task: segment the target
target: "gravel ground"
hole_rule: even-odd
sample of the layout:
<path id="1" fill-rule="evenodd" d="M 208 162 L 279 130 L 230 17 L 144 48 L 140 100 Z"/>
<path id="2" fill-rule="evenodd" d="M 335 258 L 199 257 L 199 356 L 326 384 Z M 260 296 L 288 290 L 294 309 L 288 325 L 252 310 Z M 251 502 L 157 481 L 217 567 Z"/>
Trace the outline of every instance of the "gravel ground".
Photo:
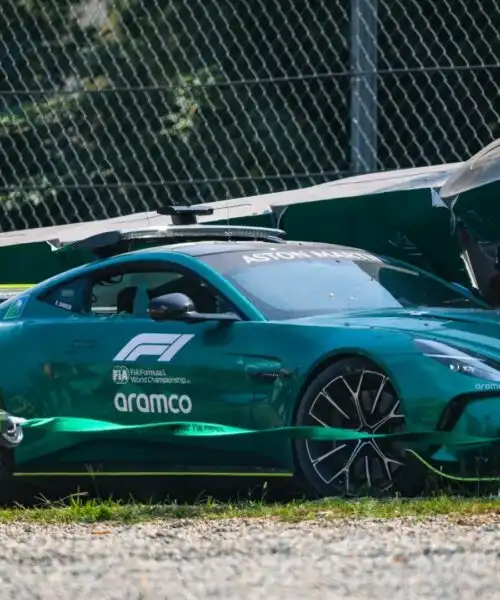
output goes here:
<path id="1" fill-rule="evenodd" d="M 170 521 L 130 526 L 77 525 L 65 526 L 14 525 L 0 526 L 0 581 L 3 597 L 16 600 L 51 599 L 154 599 L 167 598 L 200 600 L 208 598 L 272 600 L 282 598 L 297 600 L 304 598 L 383 600 L 442 599 L 465 600 L 500 597 L 500 517 L 482 517 L 471 519 L 435 519 L 418 522 L 408 519 L 394 520 L 318 521 L 292 524 L 255 520 L 211 521 Z"/>

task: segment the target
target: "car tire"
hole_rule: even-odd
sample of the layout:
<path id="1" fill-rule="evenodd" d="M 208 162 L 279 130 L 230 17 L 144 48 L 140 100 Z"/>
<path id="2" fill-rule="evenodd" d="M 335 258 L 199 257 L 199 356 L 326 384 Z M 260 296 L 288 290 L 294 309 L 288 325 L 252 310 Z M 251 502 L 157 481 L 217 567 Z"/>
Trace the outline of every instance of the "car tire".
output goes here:
<path id="1" fill-rule="evenodd" d="M 423 493 L 425 485 L 425 476 L 422 469 L 412 461 L 402 444 L 391 441 L 379 440 L 328 441 L 296 440 L 294 446 L 298 477 L 307 493 L 316 497 L 341 496 L 386 496 L 397 495 L 412 496 Z M 349 357 L 332 364 L 318 374 L 308 386 L 298 404 L 295 420 L 296 425 L 332 427 L 375 433 L 395 433 L 405 429 L 405 419 L 399 399 L 390 380 L 380 367 L 361 357 Z"/>

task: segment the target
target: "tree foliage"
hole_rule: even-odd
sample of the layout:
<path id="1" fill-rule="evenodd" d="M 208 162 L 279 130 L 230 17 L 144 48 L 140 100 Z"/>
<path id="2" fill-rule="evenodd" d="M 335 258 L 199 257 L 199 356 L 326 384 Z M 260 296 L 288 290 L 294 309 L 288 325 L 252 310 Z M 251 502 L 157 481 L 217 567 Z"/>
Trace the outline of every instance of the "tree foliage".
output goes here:
<path id="1" fill-rule="evenodd" d="M 318 0 L 3 0 L 0 4 L 2 28 L 0 74 L 0 199 L 3 230 L 115 216 L 172 202 L 197 202 L 313 184 L 349 173 L 349 20 L 345 2 L 325 3 Z M 500 50 L 497 37 L 488 45 L 479 40 L 476 29 L 489 33 L 491 23 L 468 19 L 466 9 L 449 22 L 444 22 L 431 0 L 415 3 L 390 0 L 379 2 L 379 165 L 383 169 L 457 160 L 487 142 L 497 128 L 498 94 L 491 89 L 492 71 L 428 71 L 431 67 L 496 61 Z"/>

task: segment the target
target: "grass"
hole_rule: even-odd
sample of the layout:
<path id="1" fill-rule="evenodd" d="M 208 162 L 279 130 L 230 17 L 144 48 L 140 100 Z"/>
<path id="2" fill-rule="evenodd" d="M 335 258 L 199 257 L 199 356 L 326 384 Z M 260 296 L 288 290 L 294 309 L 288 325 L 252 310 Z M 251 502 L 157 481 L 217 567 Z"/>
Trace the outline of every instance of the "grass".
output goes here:
<path id="1" fill-rule="evenodd" d="M 270 518 L 288 522 L 294 522 L 313 519 L 320 517 L 332 519 L 347 518 L 378 518 L 387 519 L 401 517 L 413 517 L 422 518 L 443 515 L 469 516 L 491 514 L 500 514 L 500 498 L 469 498 L 440 495 L 435 497 L 411 500 L 401 499 L 382 500 L 368 499 L 351 500 L 329 499 L 318 501 L 294 501 L 286 503 L 267 504 L 259 501 L 249 501 L 238 503 L 220 503 L 209 499 L 205 501 L 190 505 L 167 503 L 144 504 L 132 502 L 119 502 L 111 500 L 86 500 L 78 496 L 71 497 L 66 502 L 44 503 L 34 508 L 17 507 L 0 509 L 0 523 L 26 522 L 48 524 L 113 522 L 118 523 L 136 523 L 168 518 L 173 519 L 189 518 L 196 519 Z"/>

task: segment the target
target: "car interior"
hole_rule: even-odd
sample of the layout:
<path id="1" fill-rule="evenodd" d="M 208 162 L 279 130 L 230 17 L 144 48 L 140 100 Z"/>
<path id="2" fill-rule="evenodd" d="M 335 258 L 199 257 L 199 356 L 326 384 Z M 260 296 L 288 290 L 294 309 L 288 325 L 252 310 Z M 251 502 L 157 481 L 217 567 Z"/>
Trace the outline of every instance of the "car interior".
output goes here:
<path id="1" fill-rule="evenodd" d="M 136 315 L 147 315 L 148 302 L 152 299 L 166 294 L 179 293 L 185 294 L 193 301 L 196 311 L 202 313 L 215 313 L 226 312 L 230 309 L 227 303 L 202 280 L 193 276 L 176 274 L 160 273 L 134 273 L 130 274 L 121 274 L 110 279 L 96 281 L 92 288 L 91 306 L 90 311 L 95 314 Z M 163 282 L 158 285 L 159 280 Z"/>

